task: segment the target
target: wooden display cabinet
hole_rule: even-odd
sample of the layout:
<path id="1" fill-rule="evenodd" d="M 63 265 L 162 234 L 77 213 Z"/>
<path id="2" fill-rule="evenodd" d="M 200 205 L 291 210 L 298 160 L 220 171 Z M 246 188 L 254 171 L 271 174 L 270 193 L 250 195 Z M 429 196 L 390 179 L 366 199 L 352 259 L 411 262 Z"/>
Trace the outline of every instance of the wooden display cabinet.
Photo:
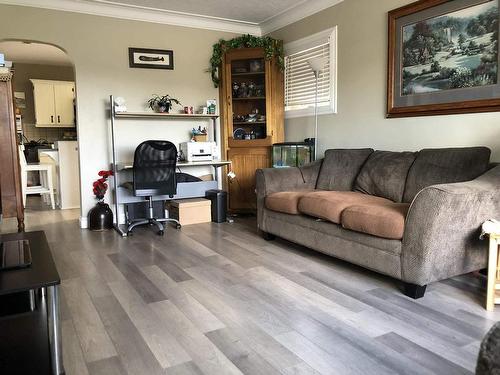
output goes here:
<path id="1" fill-rule="evenodd" d="M 225 181 L 229 194 L 229 210 L 235 212 L 250 212 L 256 210 L 255 177 L 255 171 L 260 168 L 271 167 L 271 146 L 275 143 L 283 142 L 284 136 L 284 76 L 275 59 L 265 60 L 263 48 L 243 48 L 228 51 L 224 56 L 221 70 L 220 99 L 221 107 L 222 141 L 222 155 L 232 162 L 232 170 L 236 175 L 235 179 Z"/>

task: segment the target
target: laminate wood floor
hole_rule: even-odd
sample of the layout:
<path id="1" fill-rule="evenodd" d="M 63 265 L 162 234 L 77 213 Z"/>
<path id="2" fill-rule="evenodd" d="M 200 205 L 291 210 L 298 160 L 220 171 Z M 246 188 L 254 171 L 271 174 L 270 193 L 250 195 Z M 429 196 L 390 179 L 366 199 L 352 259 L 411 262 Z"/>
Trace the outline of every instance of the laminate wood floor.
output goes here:
<path id="1" fill-rule="evenodd" d="M 469 374 L 474 372 L 480 340 L 495 321 L 500 320 L 500 307 L 493 313 L 484 310 L 484 281 L 472 274 L 429 285 L 425 298 L 415 301 L 402 295 L 397 281 L 281 240 L 266 242 L 257 235 L 254 218 L 237 219 L 233 224 L 203 224 L 184 227 L 179 231 L 169 227 L 163 238 L 147 228 L 138 229 L 133 237 L 121 238 L 113 231 L 98 233 L 78 229 L 77 211 L 27 211 L 27 229 L 46 231 L 62 280 L 62 300 L 61 304 L 64 364 L 68 375 L 92 374 L 167 375 L 276 374 Z M 2 226 L 4 232 L 15 229 L 13 222 Z"/>

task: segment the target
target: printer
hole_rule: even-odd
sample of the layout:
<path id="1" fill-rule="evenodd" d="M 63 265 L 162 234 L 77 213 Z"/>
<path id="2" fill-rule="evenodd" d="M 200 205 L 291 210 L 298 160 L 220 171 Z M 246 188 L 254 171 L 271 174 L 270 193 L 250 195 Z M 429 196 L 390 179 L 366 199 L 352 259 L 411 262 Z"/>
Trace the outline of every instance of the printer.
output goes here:
<path id="1" fill-rule="evenodd" d="M 184 142 L 180 144 L 180 152 L 182 156 L 182 160 L 192 162 L 211 161 L 218 158 L 218 153 L 217 146 L 215 142 Z"/>

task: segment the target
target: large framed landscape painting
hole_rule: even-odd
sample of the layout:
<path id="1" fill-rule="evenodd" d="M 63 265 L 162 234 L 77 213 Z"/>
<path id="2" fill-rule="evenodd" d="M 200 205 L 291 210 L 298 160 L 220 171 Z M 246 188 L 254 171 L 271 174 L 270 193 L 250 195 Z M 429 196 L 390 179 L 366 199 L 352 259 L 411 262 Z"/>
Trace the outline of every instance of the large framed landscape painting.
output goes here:
<path id="1" fill-rule="evenodd" d="M 422 0 L 389 12 L 388 98 L 387 103 L 387 117 L 397 117 L 495 111 L 500 111 L 499 56 L 498 52 L 499 38 L 499 0 Z"/>

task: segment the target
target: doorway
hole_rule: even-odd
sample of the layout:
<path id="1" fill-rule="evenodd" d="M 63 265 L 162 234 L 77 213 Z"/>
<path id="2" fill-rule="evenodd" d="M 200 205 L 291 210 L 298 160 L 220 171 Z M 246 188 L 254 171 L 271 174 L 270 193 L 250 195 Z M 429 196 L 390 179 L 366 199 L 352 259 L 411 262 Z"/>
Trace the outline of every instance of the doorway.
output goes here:
<path id="1" fill-rule="evenodd" d="M 80 209 L 80 196 L 78 144 L 76 104 L 75 75 L 74 65 L 65 51 L 53 45 L 29 41 L 8 40 L 0 42 L 0 52 L 13 73 L 12 81 L 14 105 L 21 177 L 21 187 L 25 212 L 31 215 L 43 212 L 76 209 Z"/>

